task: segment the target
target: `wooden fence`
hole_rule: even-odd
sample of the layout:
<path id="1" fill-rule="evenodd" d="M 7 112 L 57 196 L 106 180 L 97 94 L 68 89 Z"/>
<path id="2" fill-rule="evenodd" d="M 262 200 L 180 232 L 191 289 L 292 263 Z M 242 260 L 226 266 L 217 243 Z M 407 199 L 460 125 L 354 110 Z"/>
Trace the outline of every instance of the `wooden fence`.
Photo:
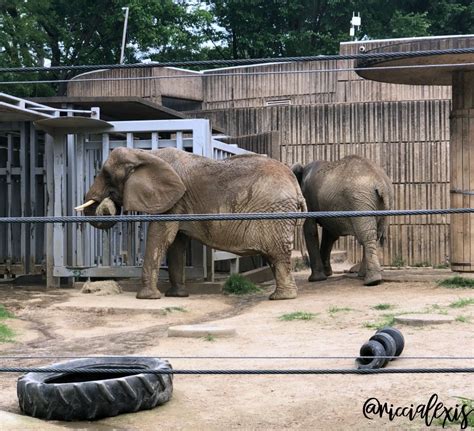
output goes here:
<path id="1" fill-rule="evenodd" d="M 395 209 L 449 208 L 449 120 L 450 102 L 446 100 L 429 100 L 425 101 L 347 103 L 277 107 L 245 108 L 209 111 L 204 113 L 219 127 L 227 123 L 229 134 L 238 136 L 251 133 L 238 141 L 254 140 L 254 147 L 264 140 L 255 138 L 264 135 L 266 124 L 279 124 L 279 133 L 272 132 L 271 136 L 280 141 L 280 152 L 272 150 L 272 156 L 291 166 L 297 162 L 305 164 L 313 160 L 337 160 L 349 154 L 356 154 L 366 157 L 381 166 L 393 181 L 395 194 Z M 402 216 L 391 218 L 388 238 L 383 249 L 383 265 L 402 264 L 418 265 L 425 264 L 444 264 L 449 257 L 449 217 L 442 215 Z M 351 236 L 342 240 L 334 247 L 347 250 L 350 259 L 354 261 L 362 257 L 360 248 Z"/>

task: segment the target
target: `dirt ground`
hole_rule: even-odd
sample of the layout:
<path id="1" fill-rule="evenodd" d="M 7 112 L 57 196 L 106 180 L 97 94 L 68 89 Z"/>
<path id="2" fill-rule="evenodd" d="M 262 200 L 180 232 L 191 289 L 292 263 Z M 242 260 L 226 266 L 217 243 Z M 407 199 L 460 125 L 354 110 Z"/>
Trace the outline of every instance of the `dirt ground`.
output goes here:
<path id="1" fill-rule="evenodd" d="M 450 289 L 438 287 L 435 282 L 418 277 L 416 282 L 387 282 L 377 287 L 364 287 L 359 279 L 337 275 L 322 283 L 307 283 L 307 271 L 294 273 L 299 289 L 298 299 L 274 302 L 267 299 L 273 287 L 268 283 L 262 293 L 244 297 L 217 295 L 195 295 L 188 298 L 163 298 L 159 300 L 136 300 L 132 291 L 113 296 L 84 295 L 73 289 L 46 291 L 40 289 L 0 286 L 0 302 L 17 317 L 3 321 L 16 331 L 14 342 L 0 344 L 0 355 L 151 355 L 165 358 L 179 356 L 357 356 L 360 347 L 375 331 L 368 323 L 380 322 L 390 313 L 430 312 L 450 315 L 459 319 L 449 324 L 420 327 L 397 325 L 405 335 L 406 346 L 402 356 L 474 356 L 474 304 L 456 308 L 448 306 L 461 298 L 474 299 L 474 289 Z M 371 420 L 363 416 L 363 404 L 368 399 L 374 397 L 395 407 L 426 404 L 434 393 L 446 406 L 455 407 L 458 396 L 474 399 L 474 380 L 472 374 L 394 374 L 365 376 L 348 375 L 210 376 L 205 375 L 191 376 L 177 375 L 174 380 L 174 394 L 170 402 L 153 410 L 104 419 L 96 422 L 57 423 L 66 428 L 108 430 L 192 430 L 255 429 L 264 430 L 297 429 L 307 430 L 352 429 L 362 430 L 395 429 L 419 430 L 428 428 L 422 419 L 375 417 Z M 327 360 L 292 359 L 278 360 L 247 359 L 169 359 L 175 369 L 274 368 L 355 368 L 353 359 Z M 231 338 L 202 339 L 167 338 L 167 328 L 171 325 L 203 322 L 236 327 L 237 335 Z M 388 364 L 389 368 L 474 367 L 474 360 L 441 360 L 399 359 Z M 0 382 L 0 410 L 20 414 L 16 393 L 16 375 L 2 374 Z M 50 365 L 55 359 L 2 360 L 2 366 Z M 298 311 L 315 313 L 313 320 L 280 320 L 281 315 Z M 389 310 L 373 309 L 378 304 L 392 304 Z M 429 429 L 442 429 L 435 421 Z"/>

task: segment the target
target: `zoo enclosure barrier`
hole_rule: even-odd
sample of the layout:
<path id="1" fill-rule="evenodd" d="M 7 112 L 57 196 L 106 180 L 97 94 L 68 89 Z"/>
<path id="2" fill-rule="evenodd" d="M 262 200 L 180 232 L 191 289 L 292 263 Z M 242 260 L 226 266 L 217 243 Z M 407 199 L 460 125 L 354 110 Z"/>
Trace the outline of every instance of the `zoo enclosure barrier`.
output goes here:
<path id="1" fill-rule="evenodd" d="M 72 208 L 81 203 L 85 192 L 91 185 L 96 174 L 111 150 L 118 147 L 137 148 L 149 150 L 172 147 L 218 160 L 234 155 L 250 153 L 236 145 L 219 141 L 213 137 L 209 119 L 128 121 L 106 122 L 99 120 L 100 112 L 93 107 L 90 111 L 53 108 L 0 93 L 0 108 L 17 113 L 32 115 L 38 120 L 35 124 L 26 121 L 1 123 L 0 131 L 0 216 L 65 216 L 71 214 Z M 57 285 L 60 277 L 140 277 L 145 245 L 146 225 L 120 223 L 108 232 L 96 231 L 86 224 L 46 226 L 29 223 L 20 225 L 0 225 L 0 235 L 8 240 L 0 243 L 0 271 L 5 276 L 47 272 L 49 286 Z M 204 247 L 192 240 L 188 248 L 186 272 L 189 277 L 213 279 L 215 261 L 231 260 L 231 269 L 238 270 L 239 256 Z M 74 125 L 74 119 L 80 123 L 90 119 L 96 120 L 98 124 Z M 76 114 L 85 114 L 91 117 L 68 118 Z M 70 121 L 68 128 L 61 126 L 61 121 Z M 166 277 L 164 270 L 160 276 Z"/>

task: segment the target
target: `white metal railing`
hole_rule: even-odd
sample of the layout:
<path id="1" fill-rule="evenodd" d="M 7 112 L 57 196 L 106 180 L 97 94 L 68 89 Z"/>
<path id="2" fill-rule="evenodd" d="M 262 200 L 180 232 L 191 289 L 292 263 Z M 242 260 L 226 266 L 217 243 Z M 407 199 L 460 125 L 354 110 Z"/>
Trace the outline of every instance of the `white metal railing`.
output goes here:
<path id="1" fill-rule="evenodd" d="M 43 119 L 60 117 L 62 112 L 68 116 L 74 116 L 78 114 L 86 114 L 92 118 L 97 118 L 100 116 L 100 112 L 99 108 L 92 108 L 89 110 L 65 109 L 56 108 L 31 101 L 0 92 L 0 106 L 20 113 L 33 114 Z"/>

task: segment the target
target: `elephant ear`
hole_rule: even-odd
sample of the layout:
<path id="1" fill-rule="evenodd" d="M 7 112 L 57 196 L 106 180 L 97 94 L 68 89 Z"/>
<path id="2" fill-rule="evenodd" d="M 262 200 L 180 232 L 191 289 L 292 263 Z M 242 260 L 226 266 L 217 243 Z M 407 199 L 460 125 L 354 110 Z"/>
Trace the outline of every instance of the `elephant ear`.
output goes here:
<path id="1" fill-rule="evenodd" d="M 123 203 L 125 211 L 135 211 L 153 214 L 163 213 L 171 209 L 184 194 L 186 190 L 185 186 L 176 172 L 168 163 L 161 159 L 151 154 L 141 158 L 141 162 L 130 174 L 124 185 Z"/>

